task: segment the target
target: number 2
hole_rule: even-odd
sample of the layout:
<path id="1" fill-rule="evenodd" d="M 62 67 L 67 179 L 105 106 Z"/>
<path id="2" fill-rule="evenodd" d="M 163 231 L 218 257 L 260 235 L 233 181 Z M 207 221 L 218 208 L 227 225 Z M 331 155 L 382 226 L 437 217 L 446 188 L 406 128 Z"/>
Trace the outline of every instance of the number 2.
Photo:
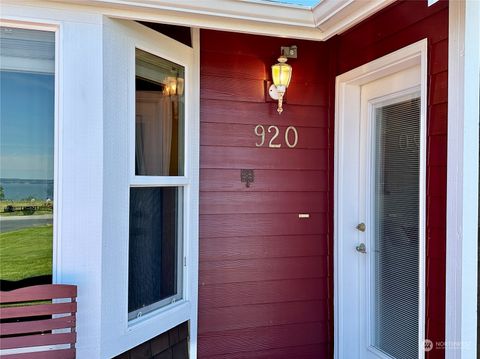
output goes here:
<path id="1" fill-rule="evenodd" d="M 279 133 L 279 129 L 277 126 L 273 126 L 273 125 L 268 127 L 268 132 L 271 133 L 273 128 L 275 130 L 275 134 L 272 137 L 269 143 L 269 147 L 272 148 L 280 148 L 281 146 L 281 144 L 274 144 L 273 141 L 278 137 Z"/>

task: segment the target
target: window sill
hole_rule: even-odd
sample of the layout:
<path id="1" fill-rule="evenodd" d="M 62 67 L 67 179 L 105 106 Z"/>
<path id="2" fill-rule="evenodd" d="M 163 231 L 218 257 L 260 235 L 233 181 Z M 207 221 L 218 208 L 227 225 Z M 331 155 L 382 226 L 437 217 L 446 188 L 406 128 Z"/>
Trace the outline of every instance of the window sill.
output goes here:
<path id="1" fill-rule="evenodd" d="M 129 320 L 127 329 L 129 333 L 139 330 L 144 330 L 149 327 L 153 326 L 159 334 L 172 328 L 190 319 L 191 305 L 189 301 L 183 299 L 176 302 L 143 315 L 141 317 Z"/>

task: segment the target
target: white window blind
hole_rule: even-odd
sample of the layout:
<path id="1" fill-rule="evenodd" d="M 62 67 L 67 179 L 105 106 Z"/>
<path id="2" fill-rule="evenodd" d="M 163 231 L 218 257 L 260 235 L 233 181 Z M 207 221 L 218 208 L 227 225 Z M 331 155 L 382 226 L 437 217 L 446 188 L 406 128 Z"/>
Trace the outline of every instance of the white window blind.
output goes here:
<path id="1" fill-rule="evenodd" d="M 419 169 L 420 147 L 420 98 L 414 99 L 376 107 L 375 112 L 376 129 L 375 174 L 375 226 L 373 278 L 374 278 L 372 320 L 374 324 L 373 345 L 382 351 L 397 359 L 410 359 L 418 357 L 419 295 Z"/>

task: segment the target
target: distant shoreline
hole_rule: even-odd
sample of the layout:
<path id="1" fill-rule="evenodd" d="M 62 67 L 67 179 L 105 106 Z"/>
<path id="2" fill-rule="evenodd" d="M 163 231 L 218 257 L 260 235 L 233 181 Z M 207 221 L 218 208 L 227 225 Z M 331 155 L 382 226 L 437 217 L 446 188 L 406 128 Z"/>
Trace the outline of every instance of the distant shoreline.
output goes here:
<path id="1" fill-rule="evenodd" d="M 17 201 L 28 200 L 32 198 L 39 200 L 45 200 L 49 199 L 53 200 L 54 183 L 54 179 L 35 179 L 13 178 L 0 178 L 0 185 L 3 189 L 4 197 L 4 201 Z"/>

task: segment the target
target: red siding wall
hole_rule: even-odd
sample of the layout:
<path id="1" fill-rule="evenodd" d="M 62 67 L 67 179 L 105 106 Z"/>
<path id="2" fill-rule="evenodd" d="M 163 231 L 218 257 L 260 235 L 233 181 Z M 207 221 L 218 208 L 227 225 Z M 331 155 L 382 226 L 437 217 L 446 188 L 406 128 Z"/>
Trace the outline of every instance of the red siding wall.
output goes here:
<path id="1" fill-rule="evenodd" d="M 324 358 L 328 356 L 329 303 L 328 278 L 331 274 L 327 264 L 330 208 L 328 201 L 330 185 L 328 181 L 328 86 L 325 44 L 201 30 L 201 133 L 199 323 L 198 352 L 200 358 Z M 275 103 L 265 103 L 264 80 L 270 79 L 270 66 L 277 61 L 281 45 L 299 45 L 299 60 L 289 60 L 295 72 L 283 114 L 278 116 Z M 278 126 L 281 131 L 279 138 L 283 148 L 256 147 L 254 128 L 257 124 Z M 283 132 L 289 124 L 298 128 L 299 142 L 295 149 L 287 148 L 283 139 Z M 255 169 L 255 180 L 248 189 L 240 180 L 240 169 Z M 310 213 L 310 219 L 298 219 L 298 213 Z"/>
<path id="2" fill-rule="evenodd" d="M 424 38 L 428 38 L 428 60 L 427 177 L 427 249 L 426 277 L 427 284 L 426 293 L 426 337 L 435 342 L 445 340 L 445 276 L 446 208 L 447 118 L 448 16 L 448 2 L 441 1 L 428 8 L 427 1 L 399 1 L 343 34 L 329 41 L 330 48 L 337 51 L 336 74 L 338 75 Z M 444 349 L 435 349 L 427 354 L 427 359 L 444 358 Z M 332 97 L 330 105 L 333 112 L 334 101 Z M 333 128 L 333 119 L 329 126 Z M 329 160 L 333 164 L 333 156 Z"/>
<path id="3" fill-rule="evenodd" d="M 333 146 L 335 76 L 426 37 L 429 41 L 429 58 L 427 212 L 427 337 L 435 342 L 444 340 L 445 268 L 446 159 L 448 11 L 446 1 L 427 7 L 426 1 L 399 1 L 345 33 L 324 43 L 272 38 L 205 30 L 201 30 L 201 128 L 199 320 L 198 353 L 200 358 L 332 358 L 333 308 Z M 288 91 L 284 114 L 278 116 L 275 103 L 264 103 L 264 80 L 269 79 L 270 65 L 276 61 L 280 45 L 299 45 L 299 58 L 290 62 L 294 69 L 293 81 Z M 256 124 L 298 127 L 300 141 L 296 149 L 286 149 L 284 141 L 282 149 L 258 148 L 254 145 L 258 140 L 253 131 Z M 240 169 L 255 169 L 255 181 L 248 189 L 240 180 Z M 427 358 L 444 358 L 443 350 L 433 350 Z M 311 213 L 309 220 L 298 220 L 298 213 Z"/>

